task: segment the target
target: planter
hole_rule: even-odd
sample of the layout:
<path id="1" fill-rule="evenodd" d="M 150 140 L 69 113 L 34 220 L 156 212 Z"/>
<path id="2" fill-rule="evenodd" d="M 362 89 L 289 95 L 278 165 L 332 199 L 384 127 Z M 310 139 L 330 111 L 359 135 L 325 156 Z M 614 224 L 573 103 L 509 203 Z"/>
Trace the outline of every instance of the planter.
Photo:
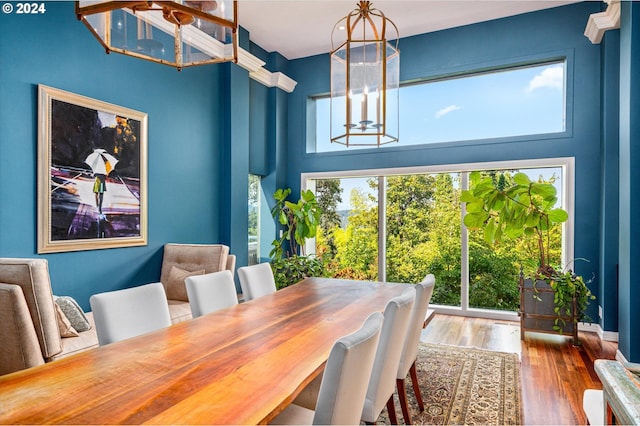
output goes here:
<path id="1" fill-rule="evenodd" d="M 571 311 L 571 315 L 560 316 L 564 322 L 558 321 L 557 325 L 561 328 L 560 330 L 554 329 L 558 316 L 555 312 L 555 307 L 554 298 L 555 292 L 550 286 L 547 281 L 541 280 L 536 280 L 535 287 L 533 279 L 525 279 L 521 273 L 519 282 L 520 296 L 520 309 L 518 313 L 520 317 L 521 327 L 521 340 L 524 340 L 524 335 L 525 331 L 533 331 L 537 332 L 559 334 L 572 336 L 574 345 L 579 345 L 576 315 L 577 313 L 575 297 Z"/>

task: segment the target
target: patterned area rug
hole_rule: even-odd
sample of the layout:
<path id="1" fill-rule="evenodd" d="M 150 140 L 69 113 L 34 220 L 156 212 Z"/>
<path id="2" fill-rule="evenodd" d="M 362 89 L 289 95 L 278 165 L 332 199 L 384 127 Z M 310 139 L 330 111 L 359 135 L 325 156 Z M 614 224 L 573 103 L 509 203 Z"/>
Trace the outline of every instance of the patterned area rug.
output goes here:
<path id="1" fill-rule="evenodd" d="M 520 361 L 517 354 L 490 351 L 456 346 L 438 345 L 422 343 L 418 353 L 417 371 L 425 407 L 425 411 L 420 414 L 409 377 L 405 380 L 413 424 L 420 425 L 432 424 L 439 425 L 453 424 L 458 425 L 517 425 L 522 424 L 520 388 Z M 395 399 L 397 418 L 400 423 L 404 421 L 396 394 Z M 378 419 L 378 423 L 389 424 L 386 408 Z"/>

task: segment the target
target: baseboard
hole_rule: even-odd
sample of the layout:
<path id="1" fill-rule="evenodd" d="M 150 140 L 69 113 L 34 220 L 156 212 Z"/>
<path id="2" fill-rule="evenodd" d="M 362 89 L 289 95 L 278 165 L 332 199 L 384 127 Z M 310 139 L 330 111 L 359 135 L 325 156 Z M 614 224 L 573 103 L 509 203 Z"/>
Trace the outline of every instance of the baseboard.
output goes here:
<path id="1" fill-rule="evenodd" d="M 628 361 L 625 356 L 621 353 L 619 349 L 616 352 L 616 360 L 622 363 L 627 363 Z"/>
<path id="2" fill-rule="evenodd" d="M 578 323 L 578 330 L 586 332 L 592 332 L 597 334 L 601 340 L 605 341 L 614 342 L 618 343 L 618 332 L 604 331 L 599 324 L 591 323 Z"/>

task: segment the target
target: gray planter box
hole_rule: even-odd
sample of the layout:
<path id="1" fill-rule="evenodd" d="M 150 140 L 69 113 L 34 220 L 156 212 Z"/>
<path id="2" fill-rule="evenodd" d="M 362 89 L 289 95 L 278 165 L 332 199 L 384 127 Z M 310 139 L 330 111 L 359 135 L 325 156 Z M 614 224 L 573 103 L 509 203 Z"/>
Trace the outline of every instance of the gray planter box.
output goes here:
<path id="1" fill-rule="evenodd" d="M 559 334 L 572 336 L 574 344 L 579 345 L 577 325 L 575 321 L 576 309 L 576 301 L 574 298 L 572 309 L 572 315 L 563 315 L 564 325 L 560 320 L 557 325 L 562 328 L 561 332 L 553 329 L 557 316 L 554 310 L 555 306 L 554 301 L 554 291 L 546 281 L 542 280 L 537 280 L 534 287 L 533 279 L 526 279 L 521 275 L 519 284 L 520 294 L 520 308 L 519 313 L 521 325 L 521 339 L 524 340 L 524 335 L 525 331 L 533 331 L 537 332 Z"/>

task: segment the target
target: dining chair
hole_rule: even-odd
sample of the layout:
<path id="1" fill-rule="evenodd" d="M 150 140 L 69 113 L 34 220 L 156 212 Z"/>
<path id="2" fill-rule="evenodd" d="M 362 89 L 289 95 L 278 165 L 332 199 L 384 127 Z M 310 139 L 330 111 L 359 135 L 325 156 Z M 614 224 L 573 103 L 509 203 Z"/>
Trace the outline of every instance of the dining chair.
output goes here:
<path id="1" fill-rule="evenodd" d="M 276 286 L 271 265 L 267 262 L 241 267 L 237 270 L 240 283 L 244 298 L 245 301 L 249 301 L 268 294 L 274 293 L 276 290 Z"/>
<path id="2" fill-rule="evenodd" d="M 228 307 L 238 304 L 236 289 L 232 273 L 228 270 L 221 271 L 208 274 L 191 276 L 185 279 L 186 290 L 193 318 Z"/>
<path id="3" fill-rule="evenodd" d="M 586 389 L 583 394 L 583 410 L 588 422 L 589 426 L 597 426 L 605 424 L 605 404 L 603 391 L 594 389 Z"/>
<path id="4" fill-rule="evenodd" d="M 162 283 L 158 282 L 120 290 L 96 294 L 90 297 L 90 302 L 95 322 L 99 345 L 101 346 L 150 332 L 171 325 L 171 320 L 165 291 Z"/>
<path id="5" fill-rule="evenodd" d="M 415 285 L 416 295 L 416 300 L 414 304 L 409 322 L 407 334 L 404 343 L 397 373 L 396 382 L 398 394 L 403 416 L 406 424 L 411 424 L 411 418 L 408 407 L 405 383 L 405 379 L 410 372 L 412 385 L 420 411 L 424 411 L 424 405 L 418 382 L 416 367 L 416 363 L 421 333 L 431 298 L 433 293 L 435 282 L 435 278 L 433 274 L 428 274 L 421 283 Z"/>
<path id="6" fill-rule="evenodd" d="M 359 330 L 336 341 L 331 350 L 323 374 L 315 410 L 312 410 L 292 403 L 270 423 L 275 424 L 353 425 L 359 424 L 360 418 L 378 344 L 384 318 L 381 312 L 370 314 Z"/>
<path id="7" fill-rule="evenodd" d="M 415 288 L 411 284 L 400 295 L 390 300 L 387 304 L 384 311 L 384 320 L 373 366 L 371 378 L 369 382 L 361 419 L 364 423 L 371 424 L 375 423 L 386 404 L 391 424 L 398 424 L 393 399 L 395 388 L 395 380 L 413 306 L 415 302 L 416 294 Z"/>

